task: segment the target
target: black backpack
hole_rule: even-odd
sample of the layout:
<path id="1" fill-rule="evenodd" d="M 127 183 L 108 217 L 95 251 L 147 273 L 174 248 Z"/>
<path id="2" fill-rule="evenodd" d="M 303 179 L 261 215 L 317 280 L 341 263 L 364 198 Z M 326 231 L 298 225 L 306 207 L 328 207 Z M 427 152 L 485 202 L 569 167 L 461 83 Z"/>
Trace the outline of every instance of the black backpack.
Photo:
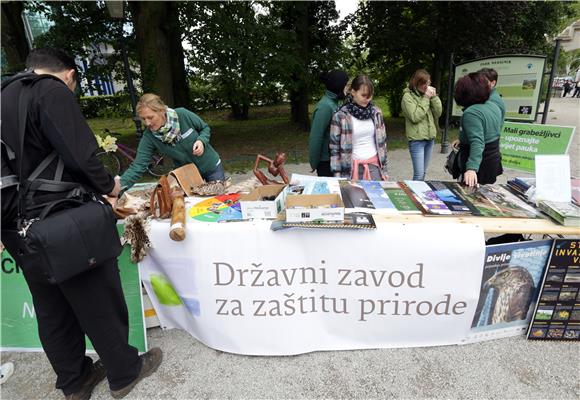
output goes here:
<path id="1" fill-rule="evenodd" d="M 52 180 L 42 179 L 36 179 L 43 172 L 58 155 L 55 150 L 45 158 L 29 176 L 21 180 L 19 176 L 19 171 L 14 171 L 8 162 L 16 159 L 16 153 L 4 140 L 0 140 L 1 150 L 0 158 L 1 168 L 1 179 L 0 183 L 1 193 L 0 197 L 1 203 L 1 222 L 2 228 L 14 226 L 19 218 L 29 218 L 39 214 L 48 203 L 47 202 L 35 204 L 34 197 L 37 192 L 60 194 L 59 197 L 68 198 L 78 196 L 84 192 L 81 184 L 70 182 L 62 182 L 62 176 L 64 169 L 64 164 L 59 157 L 56 174 Z M 2 91 L 9 85 L 19 81 L 22 85 L 18 100 L 18 130 L 20 149 L 20 154 L 24 154 L 23 147 L 28 110 L 34 84 L 43 79 L 59 79 L 49 75 L 37 75 L 33 73 L 20 73 L 2 82 L 1 87 Z M 22 160 L 17 163 L 21 168 Z"/>

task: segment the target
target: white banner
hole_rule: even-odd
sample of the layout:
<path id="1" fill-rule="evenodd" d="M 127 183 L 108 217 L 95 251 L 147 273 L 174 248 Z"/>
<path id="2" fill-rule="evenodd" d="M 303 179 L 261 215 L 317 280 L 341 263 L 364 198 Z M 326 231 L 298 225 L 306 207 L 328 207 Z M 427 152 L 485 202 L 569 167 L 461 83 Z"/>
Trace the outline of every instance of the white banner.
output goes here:
<path id="1" fill-rule="evenodd" d="M 335 350 L 443 345 L 459 343 L 469 332 L 479 297 L 485 248 L 483 231 L 477 226 L 461 224 L 414 224 L 380 223 L 375 231 L 292 229 L 272 232 L 267 221 L 225 223 L 188 223 L 186 241 L 176 243 L 168 238 L 169 222 L 153 222 L 151 232 L 153 248 L 140 265 L 145 286 L 164 328 L 182 328 L 210 347 L 226 352 L 256 355 L 288 355 L 320 350 Z"/>

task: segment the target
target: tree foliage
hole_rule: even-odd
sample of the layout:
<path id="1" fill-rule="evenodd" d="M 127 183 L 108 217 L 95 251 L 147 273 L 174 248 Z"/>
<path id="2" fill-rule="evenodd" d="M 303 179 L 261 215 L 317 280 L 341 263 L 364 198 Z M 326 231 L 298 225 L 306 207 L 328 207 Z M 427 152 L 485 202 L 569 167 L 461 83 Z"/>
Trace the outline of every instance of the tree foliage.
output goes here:
<path id="1" fill-rule="evenodd" d="M 296 2 L 282 2 L 272 2 L 272 16 L 281 28 L 285 39 L 280 49 L 281 59 L 289 58 L 289 62 L 284 62 L 284 68 L 281 72 L 280 78 L 289 95 L 292 121 L 308 128 L 310 122 L 308 112 L 308 106 L 312 93 L 312 87 L 318 80 L 319 73 L 337 67 L 344 54 L 342 44 L 342 33 L 340 25 L 336 23 L 338 16 L 334 1 Z"/>
<path id="2" fill-rule="evenodd" d="M 27 2 L 26 6 L 30 11 L 40 13 L 55 24 L 48 31 L 35 40 L 34 47 L 53 47 L 60 48 L 75 56 L 88 61 L 84 72 L 89 85 L 100 76 L 107 76 L 115 69 L 116 63 L 120 61 L 120 56 L 117 51 L 111 58 L 106 59 L 98 45 L 105 45 L 118 47 L 118 33 L 120 28 L 119 23 L 111 18 L 103 2 L 92 1 L 80 2 L 76 1 L 66 2 L 55 1 L 49 2 L 33 1 L 35 2 Z M 117 64 L 118 72 L 122 74 L 121 64 Z"/>
<path id="3" fill-rule="evenodd" d="M 189 65 L 209 82 L 216 95 L 226 101 L 231 108 L 235 119 L 247 119 L 250 105 L 256 102 L 262 93 L 276 91 L 276 82 L 267 79 L 274 67 L 278 41 L 278 33 L 267 16 L 268 9 L 256 2 L 223 1 L 225 2 L 189 2 L 184 4 L 181 20 L 183 25 L 188 27 L 185 36 L 193 48 L 186 52 Z"/>
<path id="4" fill-rule="evenodd" d="M 1 35 L 2 47 L 6 56 L 6 70 L 1 73 L 12 73 L 20 71 L 24 68 L 26 58 L 28 54 L 28 44 L 25 36 L 24 25 L 21 16 L 24 9 L 24 3 L 20 2 L 2 2 L 1 7 Z"/>
<path id="5" fill-rule="evenodd" d="M 434 84 L 441 91 L 445 89 L 443 77 L 449 66 L 450 54 L 454 53 L 456 61 L 471 59 L 500 54 L 528 53 L 550 54 L 550 45 L 545 36 L 555 33 L 562 19 L 571 11 L 569 5 L 562 2 L 365 2 L 360 4 L 353 30 L 357 39 L 358 51 L 368 50 L 368 60 L 378 74 L 383 88 L 388 94 L 392 113 L 397 114 L 402 89 L 414 70 L 420 67 L 427 68 L 431 73 Z"/>

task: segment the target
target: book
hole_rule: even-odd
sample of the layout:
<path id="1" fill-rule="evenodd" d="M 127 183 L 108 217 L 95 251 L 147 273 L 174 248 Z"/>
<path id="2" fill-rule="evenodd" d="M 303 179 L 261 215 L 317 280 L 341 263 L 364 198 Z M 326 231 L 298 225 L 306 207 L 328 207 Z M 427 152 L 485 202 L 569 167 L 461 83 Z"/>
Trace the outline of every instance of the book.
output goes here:
<path id="1" fill-rule="evenodd" d="M 437 195 L 432 188 L 426 182 L 406 180 L 400 184 L 407 194 L 414 199 L 417 206 L 427 215 L 452 215 L 453 213 Z"/>
<path id="2" fill-rule="evenodd" d="M 552 246 L 552 240 L 542 240 L 540 241 L 528 241 L 486 246 L 486 250 L 482 275 L 479 299 L 468 335 L 462 340 L 464 344 L 505 337 L 525 334 L 535 306 L 544 273 Z"/>
<path id="3" fill-rule="evenodd" d="M 580 178 L 573 178 L 575 177 L 571 178 L 571 199 L 573 203 L 577 206 L 580 206 Z"/>
<path id="4" fill-rule="evenodd" d="M 401 187 L 397 182 L 393 181 L 381 181 L 380 184 L 382 188 L 389 198 L 397 210 L 399 212 L 405 214 L 421 214 L 421 210 L 419 210 L 413 201 Z"/>
<path id="5" fill-rule="evenodd" d="M 461 198 L 458 194 L 454 192 L 452 188 L 448 186 L 446 182 L 436 181 L 429 181 L 428 184 L 433 190 L 439 199 L 443 201 L 445 205 L 449 208 L 453 214 L 479 214 L 476 208 L 466 201 Z"/>
<path id="6" fill-rule="evenodd" d="M 397 213 L 398 211 L 394 204 L 391 200 L 388 195 L 383 189 L 381 185 L 381 181 L 358 181 L 359 184 L 365 191 L 374 208 L 373 213 L 379 213 L 384 214 L 393 213 Z"/>
<path id="7" fill-rule="evenodd" d="M 547 201 L 538 201 L 538 208 L 553 219 L 562 225 L 567 226 L 580 226 L 580 207 L 576 206 L 576 205 L 569 202 L 567 203 Z"/>
<path id="8" fill-rule="evenodd" d="M 340 189 L 342 198 L 345 208 L 363 210 L 366 212 L 376 209 L 368 196 L 365 190 L 359 182 L 341 181 L 340 184 Z"/>
<path id="9" fill-rule="evenodd" d="M 549 261 L 542 280 L 541 289 L 527 334 L 528 340 L 553 340 L 580 341 L 580 239 L 555 239 L 552 247 Z"/>
<path id="10" fill-rule="evenodd" d="M 376 229 L 376 224 L 371 214 L 354 212 L 353 213 L 345 214 L 343 222 L 312 221 L 313 222 L 289 222 L 281 220 L 273 221 L 270 227 L 271 230 L 276 231 L 289 228 L 305 228 L 310 229 L 314 228 L 329 229 L 360 229 L 367 230 Z"/>
<path id="11" fill-rule="evenodd" d="M 450 183 L 450 187 L 465 200 L 473 205 L 479 211 L 479 215 L 486 217 L 526 218 L 536 218 L 541 215 L 538 211 L 500 185 L 490 184 L 472 188 L 456 183 Z"/>

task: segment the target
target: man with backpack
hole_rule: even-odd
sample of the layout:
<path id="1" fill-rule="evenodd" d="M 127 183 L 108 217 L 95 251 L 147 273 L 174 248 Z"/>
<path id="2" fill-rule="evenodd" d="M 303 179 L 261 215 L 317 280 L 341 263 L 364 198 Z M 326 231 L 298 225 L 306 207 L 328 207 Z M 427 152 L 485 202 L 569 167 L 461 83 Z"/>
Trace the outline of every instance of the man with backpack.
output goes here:
<path id="1" fill-rule="evenodd" d="M 73 92 L 76 88 L 77 74 L 75 60 L 59 49 L 38 49 L 31 52 L 26 61 L 27 72 L 19 74 L 2 83 L 1 103 L 2 119 L 2 211 L 14 209 L 14 196 L 5 195 L 4 179 L 6 166 L 18 177 L 18 221 L 29 221 L 37 217 L 41 205 L 58 199 L 65 193 L 50 188 L 58 187 L 58 183 L 77 184 L 80 191 L 93 194 L 117 196 L 120 190 L 120 181 L 110 176 L 96 157 L 97 143 L 81 112 Z M 122 290 L 116 257 L 57 284 L 47 280 L 44 266 L 25 257 L 22 227 L 14 217 L 8 221 L 2 215 L 2 242 L 22 269 L 33 299 L 41 344 L 57 376 L 56 388 L 61 389 L 67 399 L 89 399 L 94 387 L 107 376 L 112 397 L 121 398 L 128 394 L 141 379 L 155 372 L 162 360 L 162 351 L 156 347 L 141 356 L 128 342 L 128 313 Z M 31 198 L 21 183 L 38 171 L 40 165 L 44 168 L 35 179 L 48 189 L 35 192 Z M 85 355 L 85 333 L 89 338 L 101 360 L 94 362 Z M 51 177 L 62 176 L 62 182 L 50 181 Z"/>

